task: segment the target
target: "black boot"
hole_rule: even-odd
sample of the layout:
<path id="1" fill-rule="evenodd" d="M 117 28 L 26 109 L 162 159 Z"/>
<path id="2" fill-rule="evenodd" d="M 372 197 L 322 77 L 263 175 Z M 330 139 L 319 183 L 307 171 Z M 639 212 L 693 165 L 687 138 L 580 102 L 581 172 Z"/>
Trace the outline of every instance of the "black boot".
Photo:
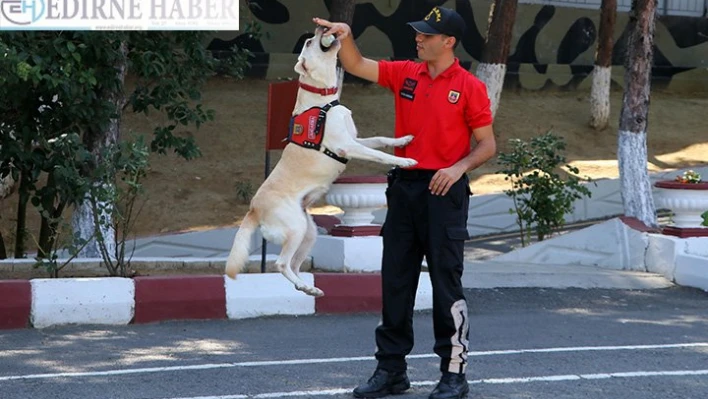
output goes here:
<path id="1" fill-rule="evenodd" d="M 465 374 L 458 374 L 446 372 L 443 372 L 441 379 L 429 397 L 429 399 L 460 399 L 466 397 L 469 392 L 469 386 L 465 376 Z"/>
<path id="2" fill-rule="evenodd" d="M 353 390 L 353 395 L 357 398 L 379 398 L 391 394 L 399 394 L 410 388 L 410 382 L 405 371 L 399 372 L 391 372 L 377 368 L 372 376 L 366 383 L 359 386 Z"/>

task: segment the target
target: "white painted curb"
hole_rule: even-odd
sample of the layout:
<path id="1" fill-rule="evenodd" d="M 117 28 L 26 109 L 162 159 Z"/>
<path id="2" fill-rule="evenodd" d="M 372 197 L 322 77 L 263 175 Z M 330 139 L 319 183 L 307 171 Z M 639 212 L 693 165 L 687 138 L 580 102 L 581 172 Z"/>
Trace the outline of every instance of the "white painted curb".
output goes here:
<path id="1" fill-rule="evenodd" d="M 645 262 L 648 272 L 661 274 L 671 281 L 675 281 L 676 258 L 680 250 L 682 239 L 673 236 L 658 234 L 649 234 L 649 242 L 645 257 Z"/>
<path id="2" fill-rule="evenodd" d="M 686 245 L 686 254 L 695 256 L 708 258 L 708 237 L 693 237 L 685 239 Z"/>
<path id="3" fill-rule="evenodd" d="M 43 328 L 56 325 L 73 324 L 91 324 L 128 325 L 134 316 L 135 302 L 135 288 L 133 279 L 112 277 L 110 278 L 78 278 L 56 279 L 30 279 L 32 291 L 31 314 L 30 321 L 35 328 Z"/>
<path id="4" fill-rule="evenodd" d="M 321 270 L 341 272 L 367 272 L 380 271 L 383 248 L 383 244 L 382 237 L 378 236 L 346 237 L 324 236 L 319 236 L 311 252 L 314 266 Z"/>
<path id="5" fill-rule="evenodd" d="M 676 267 L 674 275 L 676 283 L 683 286 L 688 286 L 708 291 L 708 258 L 683 254 L 676 257 Z"/>
<path id="6" fill-rule="evenodd" d="M 679 285 L 702 289 L 708 292 L 708 237 L 698 237 L 683 239 L 676 237 L 651 234 L 646 262 L 648 270 L 663 274 L 668 279 Z"/>
<path id="7" fill-rule="evenodd" d="M 267 273 L 263 274 L 239 274 L 235 280 L 225 276 L 226 310 L 228 319 L 240 319 L 274 315 L 310 315 L 315 313 L 315 298 L 295 289 L 292 283 L 279 273 Z M 314 285 L 314 275 L 310 273 L 300 273 L 301 278 L 309 284 Z"/>

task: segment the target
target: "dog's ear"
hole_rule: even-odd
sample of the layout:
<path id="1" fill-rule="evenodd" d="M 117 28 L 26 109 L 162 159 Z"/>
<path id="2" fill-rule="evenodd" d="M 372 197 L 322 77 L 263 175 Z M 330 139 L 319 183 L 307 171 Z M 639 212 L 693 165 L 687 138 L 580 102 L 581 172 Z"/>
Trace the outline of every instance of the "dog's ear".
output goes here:
<path id="1" fill-rule="evenodd" d="M 300 75 L 307 75 L 307 73 L 303 67 L 303 65 L 304 59 L 301 57 L 299 57 L 297 63 L 296 63 L 294 68 L 295 72 L 299 74 Z"/>

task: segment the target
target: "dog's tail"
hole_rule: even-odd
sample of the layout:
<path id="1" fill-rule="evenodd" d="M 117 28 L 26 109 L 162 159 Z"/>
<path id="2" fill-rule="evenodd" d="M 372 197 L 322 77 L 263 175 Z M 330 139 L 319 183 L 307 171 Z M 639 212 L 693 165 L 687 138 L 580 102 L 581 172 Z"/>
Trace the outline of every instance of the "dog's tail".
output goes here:
<path id="1" fill-rule="evenodd" d="M 234 280 L 237 274 L 241 273 L 249 258 L 251 237 L 253 233 L 258 226 L 259 225 L 256 213 L 252 210 L 249 210 L 245 216 L 240 227 L 235 236 L 234 242 L 226 263 L 225 274 Z"/>

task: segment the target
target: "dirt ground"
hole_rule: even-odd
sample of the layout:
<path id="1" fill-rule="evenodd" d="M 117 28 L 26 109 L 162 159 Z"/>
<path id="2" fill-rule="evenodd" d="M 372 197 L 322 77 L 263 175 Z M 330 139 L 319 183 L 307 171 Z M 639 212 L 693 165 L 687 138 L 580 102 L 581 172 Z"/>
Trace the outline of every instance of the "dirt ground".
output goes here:
<path id="1" fill-rule="evenodd" d="M 147 180 L 143 208 L 134 230 L 138 236 L 215 228 L 238 224 L 248 205 L 237 194 L 250 184 L 254 191 L 263 181 L 268 82 L 257 80 L 237 81 L 219 78 L 209 81 L 205 93 L 205 107 L 216 109 L 216 120 L 192 132 L 203 154 L 201 158 L 186 162 L 174 155 L 154 155 Z M 598 132 L 588 126 L 589 112 L 588 94 L 581 92 L 558 92 L 554 93 L 522 92 L 503 94 L 495 125 L 500 151 L 506 151 L 506 140 L 513 138 L 527 139 L 550 130 L 564 138 L 567 144 L 566 157 L 582 174 L 596 179 L 617 177 L 617 131 L 622 92 L 612 93 L 612 112 L 609 129 Z M 649 170 L 676 168 L 708 163 L 708 133 L 705 122 L 708 98 L 690 97 L 674 94 L 652 93 L 648 132 Z M 393 95 L 377 86 L 346 84 L 342 94 L 342 102 L 351 109 L 361 138 L 377 135 L 391 136 L 393 129 Z M 495 159 L 470 174 L 472 190 L 478 194 L 497 192 L 509 187 L 503 176 L 495 173 L 500 168 Z M 0 226 L 9 253 L 13 245 L 16 203 L 16 194 L 0 203 Z M 350 162 L 345 175 L 384 174 L 388 166 L 354 160 Z M 127 114 L 123 127 L 124 134 L 135 128 L 151 125 L 154 119 Z M 31 208 L 28 215 L 32 233 L 36 236 L 39 223 L 37 212 Z M 338 209 L 322 204 L 310 211 L 314 213 L 333 213 Z M 29 240 L 30 251 L 35 250 Z"/>

